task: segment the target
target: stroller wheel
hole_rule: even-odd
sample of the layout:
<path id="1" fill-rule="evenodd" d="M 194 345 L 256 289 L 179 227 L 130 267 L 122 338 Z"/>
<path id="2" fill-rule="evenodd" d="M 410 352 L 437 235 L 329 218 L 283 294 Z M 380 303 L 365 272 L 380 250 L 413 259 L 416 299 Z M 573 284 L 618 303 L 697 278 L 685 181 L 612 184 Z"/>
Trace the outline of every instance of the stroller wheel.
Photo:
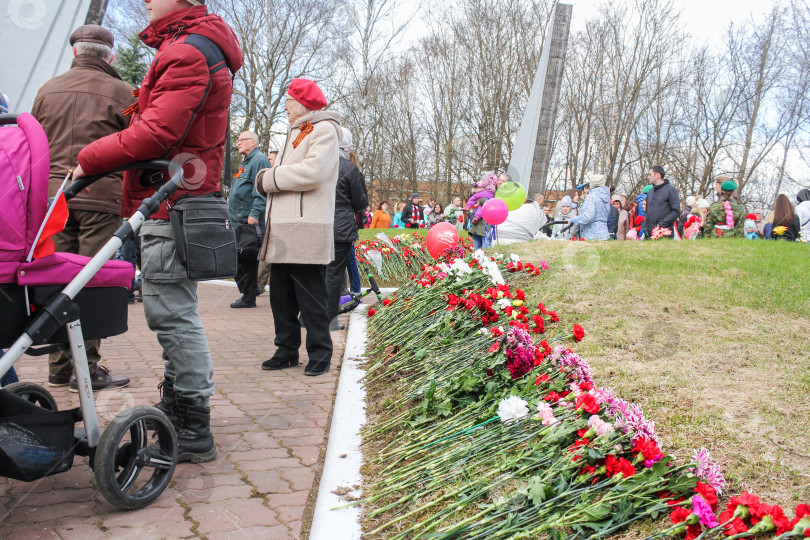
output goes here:
<path id="1" fill-rule="evenodd" d="M 121 509 L 138 509 L 147 506 L 160 496 L 171 480 L 176 465 L 177 444 L 174 428 L 166 415 L 154 407 L 140 406 L 123 411 L 112 420 L 102 433 L 95 455 L 94 466 L 95 477 L 101 492 L 110 503 Z"/>
<path id="2" fill-rule="evenodd" d="M 17 382 L 5 386 L 4 389 L 19 397 L 25 399 L 31 403 L 49 411 L 57 411 L 58 407 L 52 395 L 43 387 L 37 384 L 29 382 Z"/>

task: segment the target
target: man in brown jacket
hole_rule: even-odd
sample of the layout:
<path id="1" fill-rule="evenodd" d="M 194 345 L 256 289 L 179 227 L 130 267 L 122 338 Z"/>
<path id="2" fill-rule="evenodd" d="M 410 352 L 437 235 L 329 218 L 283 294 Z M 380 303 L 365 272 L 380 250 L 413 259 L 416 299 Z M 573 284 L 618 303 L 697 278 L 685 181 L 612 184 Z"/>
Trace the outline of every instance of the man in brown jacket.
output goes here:
<path id="1" fill-rule="evenodd" d="M 338 180 L 339 158 L 338 146 L 341 117 L 338 113 L 322 110 L 328 103 L 315 82 L 304 79 L 294 79 L 290 84 L 285 106 L 289 121 L 288 136 L 274 167 L 260 171 L 256 177 L 256 190 L 267 197 L 266 230 L 259 259 L 271 264 L 270 279 L 270 301 L 275 327 L 275 344 L 277 349 L 272 358 L 261 364 L 266 371 L 298 366 L 298 352 L 301 342 L 300 313 L 307 329 L 306 346 L 308 357 L 305 375 L 316 376 L 329 371 L 332 349 L 327 310 L 326 266 L 334 259 L 333 233 L 336 185 Z"/>
<path id="2" fill-rule="evenodd" d="M 113 57 L 114 38 L 110 31 L 98 25 L 85 25 L 80 27 L 69 37 L 75 58 L 69 71 L 46 82 L 39 91 L 34 103 L 32 113 L 44 128 L 49 140 L 51 165 L 48 194 L 54 195 L 70 170 L 76 168 L 78 151 L 93 141 L 126 128 L 130 121 L 122 111 L 134 102 L 133 88 L 121 79 L 110 63 Z M 122 178 L 120 174 L 102 178 L 68 203 L 69 217 L 64 230 L 53 238 L 57 251 L 93 256 L 113 234 L 120 225 Z M 93 389 L 127 386 L 130 378 L 110 375 L 106 368 L 98 365 L 100 340 L 85 341 Z M 70 386 L 71 391 L 78 392 L 70 351 L 51 354 L 49 360 L 49 386 Z"/>

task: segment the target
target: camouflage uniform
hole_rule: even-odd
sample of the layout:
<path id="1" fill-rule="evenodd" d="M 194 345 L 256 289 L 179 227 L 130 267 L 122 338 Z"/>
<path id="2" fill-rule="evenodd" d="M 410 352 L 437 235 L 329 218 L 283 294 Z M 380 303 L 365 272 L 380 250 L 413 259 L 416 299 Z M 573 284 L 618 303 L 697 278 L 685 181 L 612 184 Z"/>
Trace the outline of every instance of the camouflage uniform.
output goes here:
<path id="1" fill-rule="evenodd" d="M 745 211 L 742 206 L 729 199 L 731 210 L 733 215 L 734 225 L 733 229 L 719 229 L 715 230 L 715 225 L 725 225 L 726 221 L 726 214 L 723 201 L 721 200 L 710 205 L 703 230 L 703 238 L 730 237 L 744 238 L 744 229 Z M 723 234 L 718 234 L 719 231 Z"/>

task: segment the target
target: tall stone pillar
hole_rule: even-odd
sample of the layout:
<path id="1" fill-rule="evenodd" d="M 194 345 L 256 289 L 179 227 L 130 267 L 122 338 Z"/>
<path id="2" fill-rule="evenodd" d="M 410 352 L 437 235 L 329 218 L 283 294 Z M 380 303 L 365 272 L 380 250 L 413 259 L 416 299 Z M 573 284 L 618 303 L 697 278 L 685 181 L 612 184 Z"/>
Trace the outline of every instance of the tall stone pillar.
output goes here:
<path id="1" fill-rule="evenodd" d="M 102 25 L 106 10 L 108 0 L 91 0 L 87 13 L 84 24 L 91 24 Z"/>
<path id="2" fill-rule="evenodd" d="M 546 187 L 555 119 L 562 81 L 571 19 L 572 6 L 558 3 L 555 7 L 543 47 L 541 57 L 525 112 L 508 167 L 508 173 L 512 179 L 525 187 L 530 197 L 535 193 L 544 193 Z"/>

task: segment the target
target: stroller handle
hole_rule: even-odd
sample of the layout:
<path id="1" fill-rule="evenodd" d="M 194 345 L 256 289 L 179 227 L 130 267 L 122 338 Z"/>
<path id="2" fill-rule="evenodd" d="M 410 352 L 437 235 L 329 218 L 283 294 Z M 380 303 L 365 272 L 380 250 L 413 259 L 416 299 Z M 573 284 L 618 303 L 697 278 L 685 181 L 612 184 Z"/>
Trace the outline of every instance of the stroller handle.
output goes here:
<path id="1" fill-rule="evenodd" d="M 182 173 L 178 179 L 177 174 L 182 172 L 182 164 L 165 159 L 155 159 L 153 160 L 134 162 L 97 175 L 86 176 L 74 181 L 62 191 L 67 201 L 74 197 L 95 182 L 113 173 L 129 170 L 143 169 L 148 170 L 168 170 L 172 178 L 170 182 L 177 187 L 182 180 Z M 173 188 L 170 192 L 174 192 Z"/>

